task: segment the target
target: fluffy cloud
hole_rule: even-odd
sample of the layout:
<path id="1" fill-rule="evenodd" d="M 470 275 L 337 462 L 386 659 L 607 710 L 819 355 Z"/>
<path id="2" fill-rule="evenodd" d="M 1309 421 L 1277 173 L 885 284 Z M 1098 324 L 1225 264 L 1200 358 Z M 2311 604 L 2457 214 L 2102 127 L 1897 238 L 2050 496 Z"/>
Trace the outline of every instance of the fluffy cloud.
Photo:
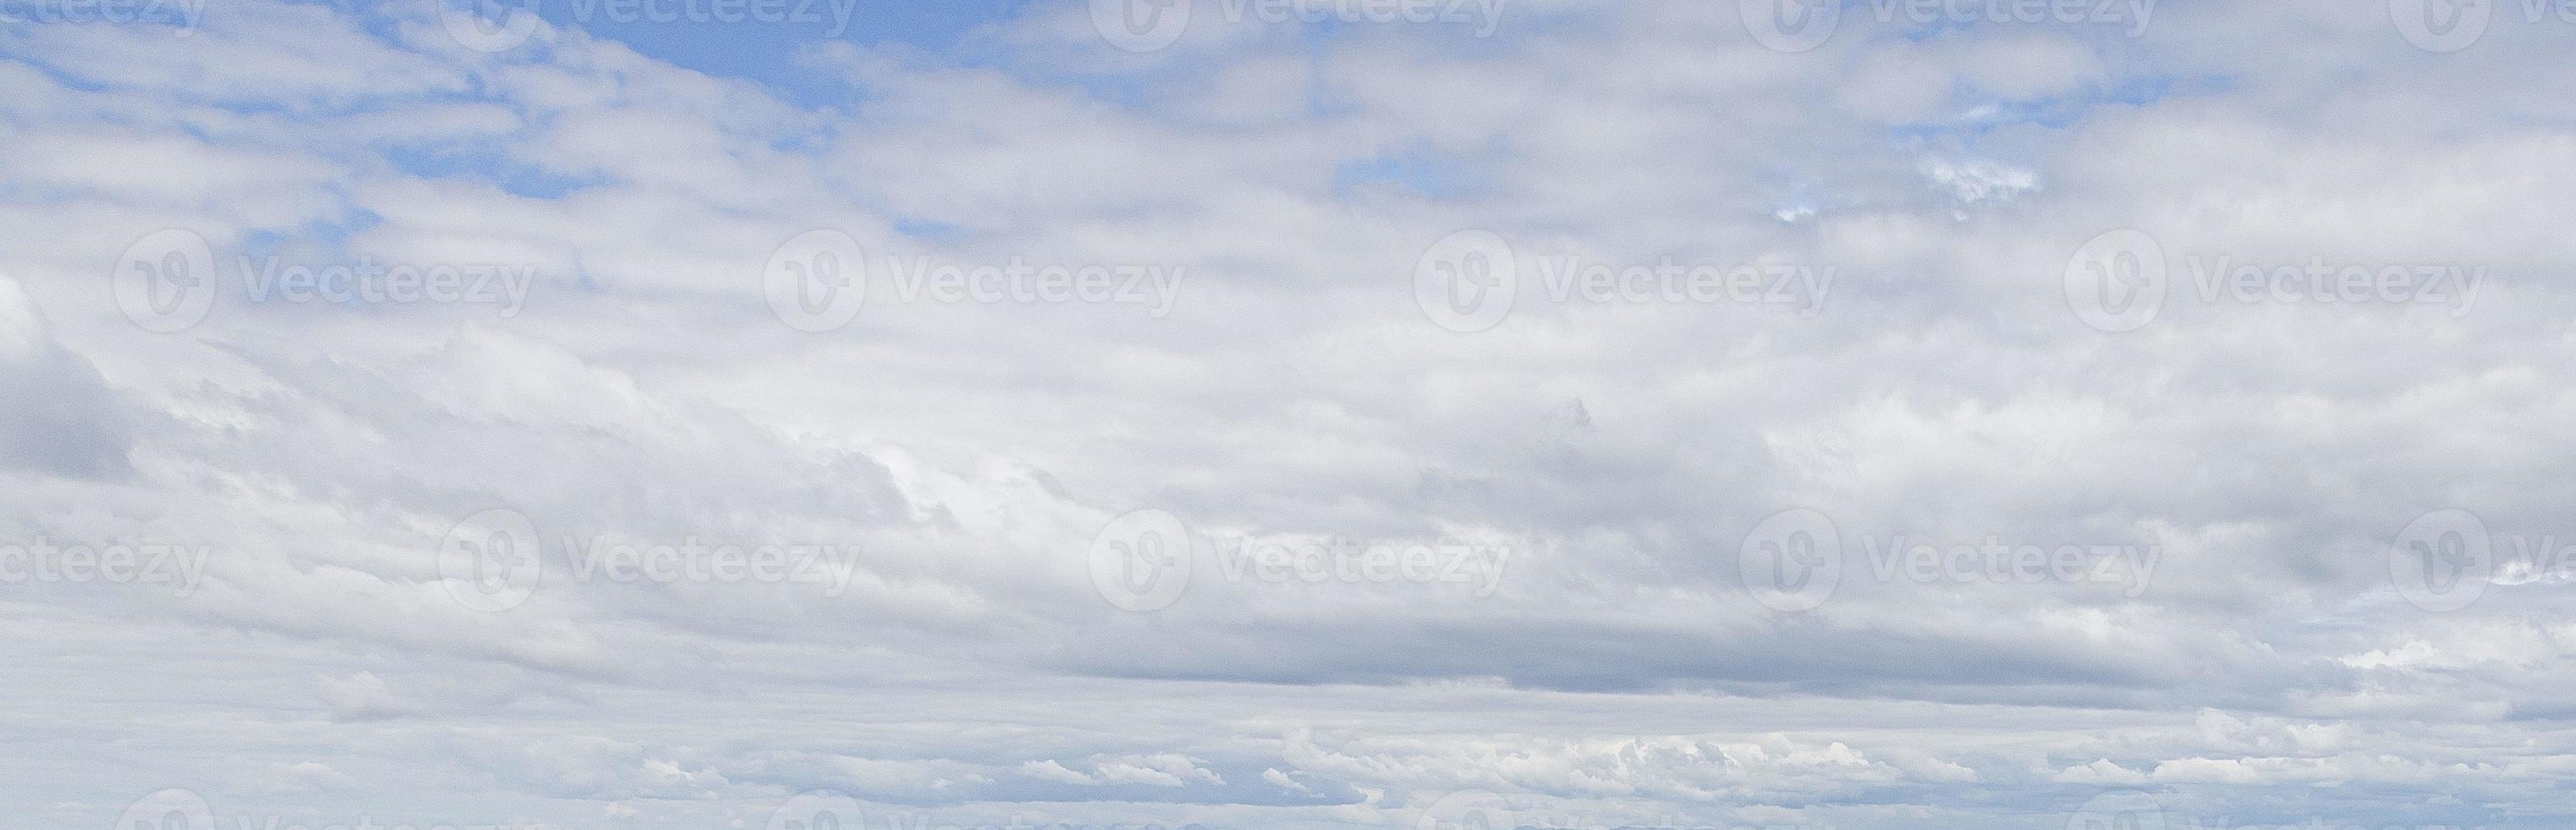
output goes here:
<path id="1" fill-rule="evenodd" d="M 1514 4 L 1500 26 L 1271 22 L 1204 2 L 1170 48 L 1134 55 L 1099 37 L 1083 3 L 1032 3 L 935 42 L 807 43 L 786 86 L 558 22 L 498 54 L 459 48 L 434 5 L 221 4 L 195 26 L 0 23 L 0 121 L 0 530 L 0 593 L 8 827 L 104 826 L 147 792 L 188 789 L 227 821 L 604 827 L 767 826 L 809 793 L 871 823 L 1406 827 L 1472 803 L 1559 823 L 2056 828 L 2129 794 L 2192 821 L 2553 827 L 2572 814 L 2565 590 L 2573 297 L 2565 290 L 2569 79 L 2543 71 L 2576 30 L 2503 7 L 2473 47 L 2442 54 L 2411 46 L 2381 4 L 2297 2 L 2165 6 L 2139 21 L 1890 20 L 1858 3 L 1815 49 L 1782 53 L 1747 32 L 1748 4 Z M 1414 294 L 1427 250 L 1464 228 L 1502 240 L 1519 296 L 1492 330 L 1453 332 Z M 2088 239 L 2140 230 L 2166 262 L 2162 305 L 2133 331 L 2089 327 L 2067 286 Z M 865 301 L 846 325 L 802 332 L 765 280 L 783 243 L 818 228 L 847 235 Z M 203 239 L 205 316 L 158 332 L 124 286 L 174 262 L 140 239 Z M 1187 589 L 1146 604 L 1095 537 L 1168 515 Z M 2464 608 L 2427 610 L 2409 541 L 2466 561 L 2478 537 L 2495 565 Z M 279 273 L 453 272 L 453 293 L 295 294 Z M 1100 301 L 1053 300 L 1000 283 L 1014 266 L 1136 274 Z M 1810 604 L 1764 542 L 1823 541 L 1839 567 Z M 2312 288 L 2388 268 L 2452 280 L 2354 300 Z M 1658 271 L 1751 274 L 1751 294 L 1659 294 Z M 490 555 L 496 514 L 533 530 L 526 561 Z"/>

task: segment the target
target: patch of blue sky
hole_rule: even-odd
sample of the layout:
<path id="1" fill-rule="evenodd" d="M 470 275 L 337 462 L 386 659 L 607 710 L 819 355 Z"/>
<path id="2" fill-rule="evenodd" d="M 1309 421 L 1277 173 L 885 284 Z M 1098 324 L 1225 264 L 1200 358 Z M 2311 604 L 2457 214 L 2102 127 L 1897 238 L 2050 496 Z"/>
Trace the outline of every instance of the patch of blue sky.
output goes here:
<path id="1" fill-rule="evenodd" d="M 381 154 L 396 170 L 427 179 L 465 178 L 488 182 L 514 196 L 538 199 L 560 199 L 577 190 L 606 183 L 598 177 L 568 176 L 512 159 L 496 145 L 487 143 L 432 145 L 401 144 L 385 147 Z"/>
<path id="2" fill-rule="evenodd" d="M 1463 158 L 1422 148 L 1413 149 L 1342 163 L 1334 172 L 1332 187 L 1337 198 L 1348 200 L 1357 190 L 1378 185 L 1392 185 L 1430 198 L 1447 199 L 1470 195 L 1476 191 L 1480 180 L 1475 174 L 1474 166 Z"/>
<path id="3" fill-rule="evenodd" d="M 1935 139 L 1970 139 L 2010 125 L 2035 125 L 2052 129 L 2062 129 L 2105 107 L 2142 107 L 2170 97 L 2221 94 L 2232 88 L 2230 79 L 2219 76 L 2176 76 L 2156 75 L 2118 78 L 2103 86 L 2072 94 L 2025 100 L 1986 99 L 1981 101 L 1963 98 L 1963 108 L 1949 119 L 1896 126 L 1889 131 L 1890 139 L 1903 146 Z"/>

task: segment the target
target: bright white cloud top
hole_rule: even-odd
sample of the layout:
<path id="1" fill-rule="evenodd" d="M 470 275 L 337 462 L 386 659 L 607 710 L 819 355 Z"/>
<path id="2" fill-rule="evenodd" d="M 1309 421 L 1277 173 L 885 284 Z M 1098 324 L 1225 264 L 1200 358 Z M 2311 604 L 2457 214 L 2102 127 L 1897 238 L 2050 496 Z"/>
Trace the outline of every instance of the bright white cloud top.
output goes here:
<path id="1" fill-rule="evenodd" d="M 2576 215 L 2576 9 L 2484 0 L 2205 2 L 1039 2 L 1002 4 L 935 36 L 890 36 L 862 2 L 465 5 L 23 0 L 0 12 L 0 667 L 0 828 L 451 827 L 669 828 L 1650 826 L 1851 828 L 2564 827 L 2575 820 L 2575 441 Z"/>

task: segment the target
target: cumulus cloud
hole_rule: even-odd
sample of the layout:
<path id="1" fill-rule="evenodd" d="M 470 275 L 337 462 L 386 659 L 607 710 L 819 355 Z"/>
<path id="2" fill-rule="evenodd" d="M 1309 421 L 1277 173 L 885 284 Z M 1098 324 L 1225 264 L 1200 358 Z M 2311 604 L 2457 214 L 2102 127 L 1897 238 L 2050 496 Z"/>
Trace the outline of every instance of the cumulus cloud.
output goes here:
<path id="1" fill-rule="evenodd" d="M 184 790 L 225 822 L 764 828 L 817 809 L 899 826 L 1413 827 L 1473 807 L 1561 826 L 2057 827 L 2130 798 L 2194 822 L 2552 827 L 2574 814 L 2567 696 L 2570 440 L 2569 78 L 2548 72 L 2573 29 L 2502 6 L 2467 48 L 2423 49 L 2381 3 L 2177 3 L 2111 20 L 1909 17 L 1920 4 L 1843 4 L 1830 37 L 1793 49 L 1746 26 L 1767 5 L 1561 2 L 1506 4 L 1500 23 L 1266 19 L 1257 4 L 1198 3 L 1168 46 L 1131 52 L 1073 1 L 988 11 L 934 35 L 811 41 L 774 67 L 674 47 L 674 34 L 792 33 L 552 20 L 504 51 L 463 49 L 441 4 L 223 3 L 192 24 L 0 23 L 0 513 L 4 827 L 106 826 L 147 794 Z M 1515 293 L 1491 328 L 1455 325 L 1468 294 L 1416 294 L 1422 276 L 1457 274 Z M 2161 288 L 2136 327 L 2098 325 L 2079 284 Z M 132 303 L 135 282 L 202 300 L 202 316 Z M 2083 258 L 2103 238 L 2152 241 L 2152 259 Z M 1494 257 L 1443 259 L 1451 237 Z"/>

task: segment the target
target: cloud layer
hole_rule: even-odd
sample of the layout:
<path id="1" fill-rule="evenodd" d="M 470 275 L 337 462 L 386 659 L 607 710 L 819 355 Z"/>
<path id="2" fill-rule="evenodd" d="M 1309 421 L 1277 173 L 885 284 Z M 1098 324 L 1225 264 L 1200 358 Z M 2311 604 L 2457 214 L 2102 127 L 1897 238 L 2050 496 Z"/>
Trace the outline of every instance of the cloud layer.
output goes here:
<path id="1" fill-rule="evenodd" d="M 2570 622 L 2576 346 L 2565 217 L 2576 189 L 2576 80 L 2556 71 L 2576 24 L 2518 6 L 2387 3 L 2013 4 L 1414 4 L 1196 4 L 1182 23 L 1126 30 L 1104 3 L 1031 2 L 939 44 L 818 39 L 795 49 L 796 88 L 659 59 L 558 16 L 491 42 L 438 5 L 217 4 L 181 20 L 0 22 L 0 479 L 1 827 L 101 827 L 195 797 L 224 826 L 775 827 L 829 810 L 858 826 L 1432 827 L 1483 815 L 1529 826 L 2081 827 L 2124 811 L 2207 825 L 2562 827 L 2576 811 Z"/>

